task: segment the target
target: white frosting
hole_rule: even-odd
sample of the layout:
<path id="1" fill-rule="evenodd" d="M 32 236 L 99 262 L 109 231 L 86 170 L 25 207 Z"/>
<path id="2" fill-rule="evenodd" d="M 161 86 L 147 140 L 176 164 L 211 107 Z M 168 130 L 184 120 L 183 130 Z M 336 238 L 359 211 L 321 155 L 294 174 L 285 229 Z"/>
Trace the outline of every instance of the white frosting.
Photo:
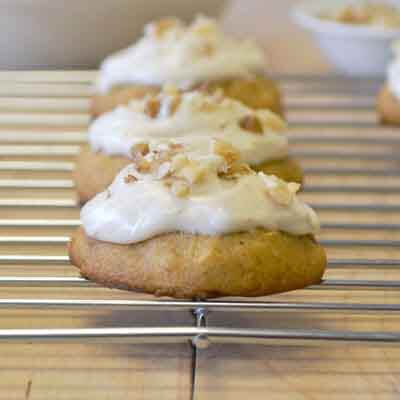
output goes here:
<path id="1" fill-rule="evenodd" d="M 264 55 L 262 49 L 252 42 L 235 40 L 224 35 L 218 28 L 215 21 L 204 17 L 198 17 L 191 25 L 186 26 L 177 20 L 161 34 L 156 34 L 159 29 L 157 23 L 151 24 L 146 27 L 144 37 L 130 47 L 110 56 L 102 63 L 96 89 L 104 93 L 116 85 L 134 83 L 160 86 L 167 82 L 173 83 L 180 87 L 185 88 L 202 81 L 241 76 L 248 76 L 262 70 L 265 64 Z"/>
<path id="2" fill-rule="evenodd" d="M 242 161 L 254 165 L 267 161 L 286 157 L 288 153 L 288 141 L 285 135 L 277 131 L 284 128 L 285 124 L 278 116 L 267 110 L 252 110 L 239 102 L 228 98 L 221 98 L 219 94 L 211 95 L 199 92 L 188 92 L 180 95 L 180 104 L 173 114 L 164 111 L 170 103 L 172 96 L 165 94 L 160 96 L 162 104 L 159 117 L 153 118 L 149 117 L 144 111 L 148 99 L 132 101 L 129 106 L 121 106 L 114 110 L 101 116 L 92 123 L 89 129 L 89 141 L 93 151 L 100 151 L 109 155 L 120 155 L 131 157 L 131 147 L 137 143 L 147 143 L 154 147 L 166 141 L 183 144 L 187 153 L 209 154 L 210 140 L 216 138 L 230 143 L 240 151 Z M 241 128 L 239 121 L 246 116 L 256 116 L 262 127 L 263 133 L 257 133 Z"/>
<path id="3" fill-rule="evenodd" d="M 205 235 L 220 235 L 233 232 L 248 231 L 255 228 L 263 228 L 274 231 L 278 230 L 297 235 L 318 233 L 319 221 L 313 210 L 302 202 L 295 194 L 298 185 L 285 183 L 274 176 L 268 176 L 260 172 L 246 175 L 240 175 L 235 179 L 223 179 L 216 173 L 222 162 L 220 158 L 214 156 L 201 160 L 200 164 L 206 172 L 201 182 L 191 185 L 189 193 L 182 197 L 177 196 L 156 174 L 140 174 L 132 163 L 121 171 L 107 191 L 99 194 L 82 208 L 81 219 L 87 235 L 98 240 L 123 244 L 139 242 L 168 232 L 182 232 Z M 136 181 L 127 183 L 125 178 L 130 175 L 136 177 Z"/>
<path id="4" fill-rule="evenodd" d="M 394 96 L 400 99 L 400 40 L 394 42 L 393 47 L 393 51 L 395 58 L 389 65 L 387 72 L 387 84 L 390 91 Z"/>

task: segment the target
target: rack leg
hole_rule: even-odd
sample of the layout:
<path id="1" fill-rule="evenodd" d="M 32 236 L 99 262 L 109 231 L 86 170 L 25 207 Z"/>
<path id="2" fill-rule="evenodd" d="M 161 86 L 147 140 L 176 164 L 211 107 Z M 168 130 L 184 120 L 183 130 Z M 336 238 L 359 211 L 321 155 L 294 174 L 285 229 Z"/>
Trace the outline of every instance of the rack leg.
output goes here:
<path id="1" fill-rule="evenodd" d="M 192 311 L 194 316 L 196 320 L 196 327 L 201 328 L 206 328 L 207 326 L 207 319 L 206 319 L 208 311 L 204 308 L 196 308 Z M 205 349 L 209 347 L 210 343 L 207 334 L 203 334 L 201 333 L 197 335 L 192 339 L 192 345 L 197 349 Z"/>

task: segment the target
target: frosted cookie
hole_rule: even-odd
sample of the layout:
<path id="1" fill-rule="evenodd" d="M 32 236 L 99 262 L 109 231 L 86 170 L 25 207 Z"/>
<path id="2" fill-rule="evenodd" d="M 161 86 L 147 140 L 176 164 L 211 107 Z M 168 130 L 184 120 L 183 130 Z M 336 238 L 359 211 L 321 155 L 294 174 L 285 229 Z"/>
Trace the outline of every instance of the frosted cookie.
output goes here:
<path id="1" fill-rule="evenodd" d="M 209 156 L 197 159 L 167 151 L 162 154 L 152 154 L 152 160 L 141 158 L 121 171 L 109 188 L 87 203 L 81 210 L 82 226 L 74 235 L 69 245 L 69 253 L 72 264 L 79 268 L 82 276 L 107 286 L 181 298 L 205 298 L 223 296 L 260 296 L 295 289 L 319 283 L 326 265 L 325 251 L 313 238 L 319 228 L 319 222 L 315 213 L 296 196 L 299 184 L 285 182 L 275 177 L 252 171 L 247 165 L 229 161 L 229 157 Z"/>
<path id="2" fill-rule="evenodd" d="M 188 90 L 200 87 L 210 90 L 221 88 L 226 95 L 238 100 L 253 108 L 268 108 L 277 113 L 282 113 L 279 90 L 273 81 L 265 77 L 263 73 L 266 63 L 262 49 L 253 42 L 234 39 L 222 33 L 214 20 L 200 16 L 188 26 L 176 19 L 171 18 L 152 23 L 146 26 L 144 36 L 130 47 L 108 57 L 101 65 L 92 106 L 92 116 L 96 117 L 122 104 L 126 104 L 133 99 L 141 98 L 147 94 L 157 94 L 165 83 L 175 84 L 179 89 Z"/>
<path id="3" fill-rule="evenodd" d="M 116 109 L 101 116 L 92 123 L 89 129 L 89 147 L 83 150 L 78 159 L 74 175 L 74 179 L 80 200 L 84 202 L 106 188 L 121 169 L 132 161 L 138 152 L 145 156 L 149 149 L 172 145 L 176 146 L 183 152 L 206 154 L 213 151 L 214 142 L 219 141 L 235 147 L 240 152 L 237 156 L 240 160 L 249 164 L 255 169 L 276 175 L 288 181 L 302 182 L 303 174 L 300 165 L 288 156 L 288 140 L 284 133 L 286 125 L 279 117 L 268 110 L 254 110 L 235 100 L 223 96 L 221 91 L 211 94 L 197 91 L 180 93 L 175 87 L 170 86 L 163 92 L 154 96 L 147 95 L 144 99 L 133 100 L 126 106 L 120 106 Z"/>

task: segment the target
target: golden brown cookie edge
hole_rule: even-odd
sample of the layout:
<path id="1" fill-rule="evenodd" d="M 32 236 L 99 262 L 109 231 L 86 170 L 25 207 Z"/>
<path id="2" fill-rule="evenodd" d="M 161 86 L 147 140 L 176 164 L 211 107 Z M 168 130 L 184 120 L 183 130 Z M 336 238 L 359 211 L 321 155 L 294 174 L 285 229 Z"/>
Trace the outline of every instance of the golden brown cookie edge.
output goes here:
<path id="1" fill-rule="evenodd" d="M 295 236 L 280 232 L 271 232 L 259 229 L 254 231 L 217 236 L 207 236 L 178 233 L 165 234 L 136 244 L 120 245 L 89 239 L 81 227 L 75 233 L 69 245 L 69 255 L 72 264 L 79 268 L 83 276 L 108 287 L 151 293 L 156 295 L 190 299 L 229 296 L 238 296 L 255 297 L 298 289 L 320 282 L 326 265 L 325 250 L 310 236 Z"/>
<path id="2" fill-rule="evenodd" d="M 377 102 L 377 108 L 379 116 L 381 123 L 385 124 L 400 125 L 400 102 L 390 91 L 386 84 L 381 90 L 378 95 Z"/>

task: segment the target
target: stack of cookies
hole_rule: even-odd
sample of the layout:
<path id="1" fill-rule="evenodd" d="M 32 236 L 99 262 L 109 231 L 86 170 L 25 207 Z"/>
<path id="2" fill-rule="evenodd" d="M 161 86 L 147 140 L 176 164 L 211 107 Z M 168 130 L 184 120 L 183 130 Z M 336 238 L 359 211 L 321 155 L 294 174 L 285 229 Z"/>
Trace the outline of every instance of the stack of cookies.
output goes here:
<path id="1" fill-rule="evenodd" d="M 325 252 L 313 239 L 319 228 L 318 216 L 296 194 L 303 180 L 302 170 L 296 161 L 289 157 L 279 92 L 274 83 L 262 75 L 265 62 L 261 49 L 252 42 L 232 39 L 221 32 L 214 21 L 200 16 L 189 26 L 175 19 L 166 19 L 146 26 L 144 37 L 131 47 L 105 60 L 100 72 L 93 104 L 93 121 L 89 129 L 89 142 L 80 155 L 75 173 L 75 181 L 81 203 L 86 203 L 81 212 L 82 226 L 73 237 L 69 249 L 72 263 L 79 268 L 83 276 L 108 286 L 182 298 L 204 298 L 222 296 L 258 296 L 300 288 L 320 281 L 326 264 Z"/>

